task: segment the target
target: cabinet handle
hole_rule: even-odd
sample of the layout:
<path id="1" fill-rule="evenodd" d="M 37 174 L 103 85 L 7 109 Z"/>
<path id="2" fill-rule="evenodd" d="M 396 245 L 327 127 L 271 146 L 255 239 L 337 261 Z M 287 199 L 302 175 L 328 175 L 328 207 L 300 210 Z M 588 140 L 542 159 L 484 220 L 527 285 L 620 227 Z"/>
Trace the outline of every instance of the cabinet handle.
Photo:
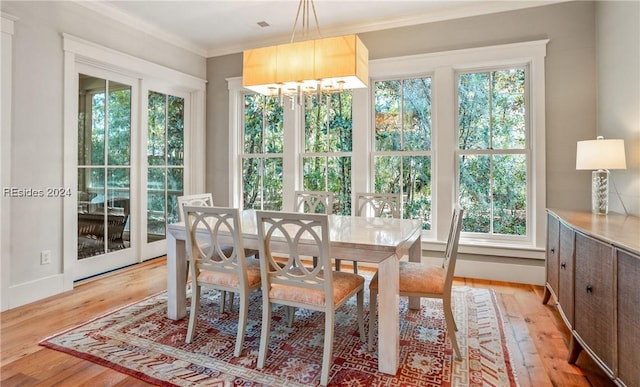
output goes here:
<path id="1" fill-rule="evenodd" d="M 562 263 L 560 264 L 562 265 L 560 265 L 562 269 L 565 269 L 566 267 L 566 263 L 564 262 Z"/>
<path id="2" fill-rule="evenodd" d="M 555 249 L 553 248 L 551 248 L 550 251 L 552 254 L 555 253 Z"/>
<path id="3" fill-rule="evenodd" d="M 591 285 L 587 285 L 585 290 L 586 290 L 587 293 L 592 293 L 592 289 L 593 290 Z"/>

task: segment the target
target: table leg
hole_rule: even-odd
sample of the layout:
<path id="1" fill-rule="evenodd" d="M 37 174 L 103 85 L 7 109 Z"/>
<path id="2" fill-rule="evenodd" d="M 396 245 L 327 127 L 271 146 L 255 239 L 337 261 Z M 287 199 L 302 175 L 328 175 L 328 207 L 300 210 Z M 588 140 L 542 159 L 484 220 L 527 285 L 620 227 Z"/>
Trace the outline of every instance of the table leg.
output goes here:
<path id="1" fill-rule="evenodd" d="M 167 314 L 169 319 L 178 320 L 186 316 L 186 280 L 185 276 L 186 270 L 185 241 L 176 239 L 171 233 L 167 233 L 167 290 L 168 294 L 167 305 Z"/>
<path id="2" fill-rule="evenodd" d="M 379 283 L 379 288 L 378 301 L 379 305 L 378 312 L 378 349 L 379 371 L 385 373 L 395 375 L 399 367 L 399 339 L 400 335 L 399 328 L 399 279 L 398 274 L 399 260 L 394 254 L 380 263 L 378 267 Z"/>
<path id="3" fill-rule="evenodd" d="M 408 253 L 410 263 L 411 262 L 421 262 L 421 257 L 422 253 L 421 246 L 421 239 L 419 236 L 411 246 Z M 418 310 L 420 309 L 420 297 L 408 297 L 408 308 Z"/>

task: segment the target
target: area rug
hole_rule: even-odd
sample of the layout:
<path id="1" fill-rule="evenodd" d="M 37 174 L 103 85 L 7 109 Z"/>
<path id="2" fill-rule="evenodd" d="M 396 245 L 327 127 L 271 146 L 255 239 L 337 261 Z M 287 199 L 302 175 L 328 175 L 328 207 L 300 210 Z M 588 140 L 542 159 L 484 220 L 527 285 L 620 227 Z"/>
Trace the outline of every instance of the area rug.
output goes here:
<path id="1" fill-rule="evenodd" d="M 205 291 L 195 337 L 191 344 L 184 344 L 189 317 L 174 322 L 166 317 L 166 292 L 156 295 L 44 340 L 40 344 L 114 369 L 159 386 L 305 386 L 319 384 L 323 345 L 324 315 L 298 308 L 292 328 L 287 327 L 284 308 L 274 308 L 270 347 L 265 369 L 256 369 L 261 327 L 261 292 L 253 292 L 245 342 L 241 356 L 233 357 L 237 324 L 237 301 L 235 311 L 219 312 L 219 292 Z M 447 337 L 441 300 L 422 299 L 420 310 L 408 310 L 406 299 L 401 298 L 400 317 L 401 325 L 400 348 L 401 366 L 396 375 L 379 374 L 377 352 L 368 352 L 366 342 L 360 342 L 355 315 L 355 298 L 337 312 L 333 358 L 329 386 L 517 386 L 504 337 L 503 323 L 494 292 L 490 290 L 454 286 L 453 295 L 456 322 L 459 330 L 457 334 L 463 360 L 455 361 L 451 343 Z"/>

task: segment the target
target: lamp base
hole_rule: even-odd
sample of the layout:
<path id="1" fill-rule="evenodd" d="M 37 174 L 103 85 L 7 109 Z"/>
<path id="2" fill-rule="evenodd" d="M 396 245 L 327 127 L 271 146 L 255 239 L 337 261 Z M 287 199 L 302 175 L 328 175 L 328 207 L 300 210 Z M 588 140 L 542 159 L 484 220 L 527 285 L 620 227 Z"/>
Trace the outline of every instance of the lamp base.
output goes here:
<path id="1" fill-rule="evenodd" d="M 600 215 L 604 215 L 608 214 L 609 179 L 609 170 L 602 170 L 592 171 L 592 213 Z"/>

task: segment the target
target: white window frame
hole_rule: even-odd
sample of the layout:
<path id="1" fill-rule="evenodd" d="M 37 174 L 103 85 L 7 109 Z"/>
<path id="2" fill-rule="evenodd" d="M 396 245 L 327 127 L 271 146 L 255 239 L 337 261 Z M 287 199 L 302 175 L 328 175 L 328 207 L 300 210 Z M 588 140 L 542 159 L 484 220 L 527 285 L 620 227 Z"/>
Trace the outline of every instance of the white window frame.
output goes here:
<path id="1" fill-rule="evenodd" d="M 460 252 L 471 254 L 520 257 L 541 259 L 545 243 L 545 216 L 546 196 L 545 159 L 545 66 L 546 46 L 549 39 L 525 42 L 374 60 L 369 61 L 370 86 L 377 80 L 400 78 L 407 79 L 430 74 L 432 79 L 432 215 L 432 230 L 423 232 L 423 250 L 442 250 L 447 237 L 451 213 L 456 197 L 457 104 L 455 99 L 456 91 L 456 72 L 472 69 L 500 67 L 508 65 L 527 65 L 529 69 L 529 113 L 531 159 L 528 186 L 530 215 L 527 240 L 518 242 L 462 236 Z M 365 89 L 355 89 L 353 93 L 353 113 L 352 192 L 368 191 L 373 187 L 373 91 Z M 229 93 L 229 147 L 230 151 L 229 194 L 230 206 L 241 206 L 240 172 L 238 160 L 243 106 L 242 93 L 248 91 L 242 88 L 242 77 L 227 78 Z M 292 163 L 291 175 L 285 174 L 283 183 L 284 191 L 283 206 L 293 202 L 288 196 L 299 183 L 300 134 L 296 133 L 294 120 L 302 120 L 300 110 L 285 109 L 285 146 L 283 168 L 287 169 L 287 164 Z M 287 121 L 286 114 L 294 114 L 294 118 Z"/>

